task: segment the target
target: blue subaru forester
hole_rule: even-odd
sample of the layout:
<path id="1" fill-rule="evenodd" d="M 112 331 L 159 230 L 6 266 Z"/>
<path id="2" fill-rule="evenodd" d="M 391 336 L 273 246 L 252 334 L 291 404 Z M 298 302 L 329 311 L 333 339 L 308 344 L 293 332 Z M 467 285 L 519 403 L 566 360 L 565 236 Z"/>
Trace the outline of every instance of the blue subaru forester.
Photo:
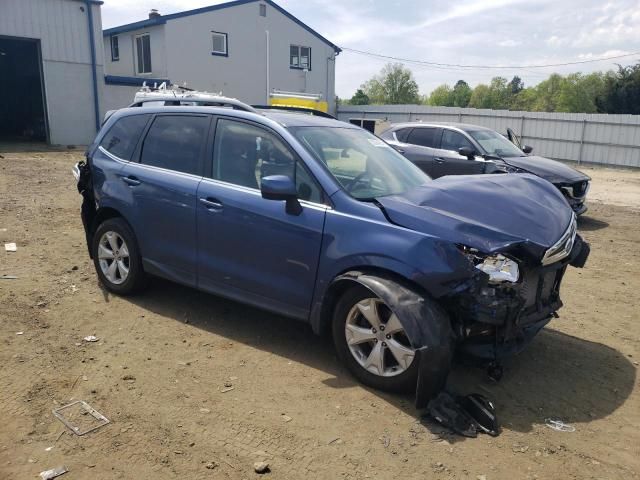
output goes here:
<path id="1" fill-rule="evenodd" d="M 140 290 L 147 275 L 157 276 L 310 323 L 316 333 L 331 332 L 338 356 L 355 376 L 365 384 L 384 390 L 417 390 L 420 405 L 441 389 L 456 352 L 490 362 L 520 350 L 562 307 L 559 290 L 567 265 L 583 267 L 590 249 L 576 232 L 576 217 L 558 190 L 549 182 L 528 174 L 443 177 L 434 181 L 380 139 L 357 127 L 330 118 L 279 111 L 235 108 L 174 106 L 126 108 L 111 115 L 87 151 L 87 160 L 77 165 L 78 187 L 83 196 L 82 215 L 90 253 L 102 284 L 113 293 L 124 295 Z"/>

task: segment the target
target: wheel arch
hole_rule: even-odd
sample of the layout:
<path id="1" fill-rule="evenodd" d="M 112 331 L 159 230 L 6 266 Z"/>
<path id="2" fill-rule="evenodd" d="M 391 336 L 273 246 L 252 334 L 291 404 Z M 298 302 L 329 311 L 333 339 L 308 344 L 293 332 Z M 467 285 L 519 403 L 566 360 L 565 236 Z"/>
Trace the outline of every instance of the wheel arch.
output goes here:
<path id="1" fill-rule="evenodd" d="M 337 274 L 327 287 L 321 302 L 320 311 L 316 318 L 311 321 L 312 327 L 317 334 L 324 335 L 329 331 L 334 310 L 339 299 L 346 290 L 355 285 L 359 284 L 371 290 L 371 288 L 358 280 L 362 276 L 383 278 L 396 283 L 414 291 L 422 295 L 427 295 L 427 292 L 418 284 L 408 279 L 404 276 L 392 270 L 383 267 L 367 266 L 350 268 Z"/>
<path id="2" fill-rule="evenodd" d="M 89 230 L 87 233 L 87 244 L 90 257 L 93 258 L 91 247 L 93 240 L 93 236 L 98 227 L 105 221 L 112 218 L 120 218 L 125 221 L 135 236 L 135 232 L 131 224 L 121 212 L 115 208 L 111 207 L 99 207 L 96 211 L 91 223 Z"/>
<path id="3" fill-rule="evenodd" d="M 452 331 L 448 314 L 424 289 L 397 273 L 378 268 L 369 268 L 365 270 L 351 270 L 338 275 L 331 283 L 324 298 L 328 300 L 323 307 L 322 322 L 327 324 L 321 327 L 326 328 L 331 324 L 335 303 L 348 288 L 354 285 L 361 285 L 383 300 L 398 317 L 413 348 L 415 348 L 419 369 L 416 391 L 416 407 L 424 407 L 445 385 L 453 356 L 454 344 Z"/>

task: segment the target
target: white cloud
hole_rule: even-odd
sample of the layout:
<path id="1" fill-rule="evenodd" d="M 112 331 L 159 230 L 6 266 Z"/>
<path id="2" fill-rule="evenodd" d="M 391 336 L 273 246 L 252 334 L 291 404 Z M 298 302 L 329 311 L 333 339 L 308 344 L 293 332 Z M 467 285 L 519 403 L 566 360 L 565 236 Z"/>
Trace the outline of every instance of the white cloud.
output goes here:
<path id="1" fill-rule="evenodd" d="M 498 46 L 505 47 L 516 47 L 522 45 L 522 42 L 517 40 L 511 39 L 507 39 L 497 43 Z"/>

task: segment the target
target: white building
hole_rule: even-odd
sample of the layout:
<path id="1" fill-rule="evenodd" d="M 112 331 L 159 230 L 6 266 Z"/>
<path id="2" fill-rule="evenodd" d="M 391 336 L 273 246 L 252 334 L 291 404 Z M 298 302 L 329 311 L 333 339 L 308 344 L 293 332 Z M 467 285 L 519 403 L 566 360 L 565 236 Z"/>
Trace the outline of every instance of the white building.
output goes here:
<path id="1" fill-rule="evenodd" d="M 144 80 L 149 84 L 164 81 L 234 97 L 251 104 L 298 103 L 335 112 L 335 58 L 341 49 L 270 0 L 238 0 L 230 2 L 168 15 L 161 15 L 153 10 L 146 20 L 103 30 L 106 80 L 105 103 L 107 109 L 120 108 L 130 103 L 135 92 Z M 293 99 L 287 92 L 302 94 Z"/>
<path id="2" fill-rule="evenodd" d="M 0 0 L 0 141 L 15 140 L 27 141 L 40 140 L 53 144 L 68 145 L 86 144 L 91 142 L 101 121 L 102 94 L 104 86 L 103 51 L 101 40 L 101 1 L 93 0 Z"/>

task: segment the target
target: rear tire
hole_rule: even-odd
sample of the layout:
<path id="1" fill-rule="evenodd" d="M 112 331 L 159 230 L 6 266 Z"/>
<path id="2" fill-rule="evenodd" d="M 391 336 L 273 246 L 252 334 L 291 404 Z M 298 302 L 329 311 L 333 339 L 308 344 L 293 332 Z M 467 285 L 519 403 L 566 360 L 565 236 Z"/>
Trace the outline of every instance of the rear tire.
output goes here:
<path id="1" fill-rule="evenodd" d="M 395 392 L 410 392 L 416 389 L 418 370 L 418 361 L 402 327 L 387 305 L 371 291 L 360 285 L 348 289 L 338 301 L 335 307 L 332 325 L 332 335 L 337 354 L 340 359 L 354 376 L 365 385 L 381 390 Z"/>
<path id="2" fill-rule="evenodd" d="M 141 290 L 146 284 L 146 276 L 142 266 L 142 262 L 138 245 L 134 233 L 123 218 L 109 218 L 99 225 L 94 234 L 91 249 L 95 268 L 99 279 L 106 289 L 119 295 L 128 295 Z"/>

